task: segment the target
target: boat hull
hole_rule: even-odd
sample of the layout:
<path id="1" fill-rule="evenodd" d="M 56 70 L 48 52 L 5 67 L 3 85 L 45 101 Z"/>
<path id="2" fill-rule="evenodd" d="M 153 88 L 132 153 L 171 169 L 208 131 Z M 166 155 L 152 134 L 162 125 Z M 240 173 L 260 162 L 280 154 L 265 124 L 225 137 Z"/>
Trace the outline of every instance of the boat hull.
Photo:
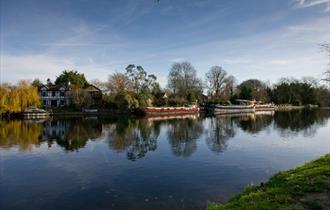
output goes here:
<path id="1" fill-rule="evenodd" d="M 256 105 L 255 107 L 256 111 L 273 111 L 275 110 L 275 106 L 272 104 L 265 104 L 261 105 Z"/>
<path id="2" fill-rule="evenodd" d="M 255 111 L 255 106 L 247 106 L 235 105 L 229 106 L 215 105 L 214 108 L 214 113 L 217 114 L 228 114 L 245 113 L 254 113 Z"/>
<path id="3" fill-rule="evenodd" d="M 183 114 L 191 114 L 200 112 L 198 107 L 148 107 L 140 110 L 141 113 L 148 115 L 166 115 Z"/>

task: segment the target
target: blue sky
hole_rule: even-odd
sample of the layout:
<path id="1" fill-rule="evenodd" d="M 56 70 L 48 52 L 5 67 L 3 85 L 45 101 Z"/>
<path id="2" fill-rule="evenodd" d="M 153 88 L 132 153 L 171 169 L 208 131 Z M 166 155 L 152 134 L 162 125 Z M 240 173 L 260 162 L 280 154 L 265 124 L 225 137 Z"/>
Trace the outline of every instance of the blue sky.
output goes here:
<path id="1" fill-rule="evenodd" d="M 251 78 L 255 78 L 275 83 L 280 77 L 293 77 L 312 76 L 320 78 L 325 70 L 329 59 L 326 54 L 322 53 L 318 45 L 330 41 L 330 0 L 162 0 L 158 3 L 154 0 L 24 0 L 0 0 L 0 59 L 0 82 L 16 83 L 19 79 L 28 79 L 39 78 L 44 81 L 49 77 L 53 79 L 64 69 L 76 69 L 84 73 L 89 80 L 98 79 L 105 82 L 109 74 L 116 72 L 124 72 L 125 67 L 130 63 L 142 65 L 148 72 L 156 74 L 163 87 L 167 82 L 167 76 L 172 63 L 178 61 L 190 61 L 196 68 L 200 77 L 204 76 L 211 66 L 219 65 L 237 78 L 238 82 Z"/>

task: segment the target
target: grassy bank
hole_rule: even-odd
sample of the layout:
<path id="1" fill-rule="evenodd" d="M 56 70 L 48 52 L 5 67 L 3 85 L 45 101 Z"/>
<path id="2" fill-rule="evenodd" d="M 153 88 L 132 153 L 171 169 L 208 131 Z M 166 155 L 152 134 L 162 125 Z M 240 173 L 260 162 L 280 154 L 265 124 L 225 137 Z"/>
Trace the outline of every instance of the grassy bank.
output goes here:
<path id="1" fill-rule="evenodd" d="M 304 165 L 288 171 L 281 172 L 273 176 L 266 184 L 259 186 L 249 186 L 245 191 L 229 200 L 226 204 L 220 205 L 222 204 L 208 203 L 207 210 L 244 209 L 265 209 L 269 210 L 276 209 L 330 209 L 330 154 L 328 154 L 314 161 L 307 163 Z"/>

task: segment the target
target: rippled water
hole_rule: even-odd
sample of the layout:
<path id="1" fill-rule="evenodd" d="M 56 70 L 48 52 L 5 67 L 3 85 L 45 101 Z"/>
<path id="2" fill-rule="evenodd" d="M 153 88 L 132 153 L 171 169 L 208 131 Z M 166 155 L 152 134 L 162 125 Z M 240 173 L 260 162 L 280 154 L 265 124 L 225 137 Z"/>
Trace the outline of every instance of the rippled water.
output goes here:
<path id="1" fill-rule="evenodd" d="M 53 119 L 39 122 L 29 121 L 0 121 L 0 209 L 204 209 L 208 200 L 222 202 L 244 189 L 247 184 L 258 184 L 280 170 L 285 170 L 330 152 L 330 111 L 323 110 L 307 111 L 301 110 L 292 112 L 260 113 L 253 115 L 204 117 L 193 115 L 183 116 L 175 119 L 171 117 L 141 119 L 125 118 L 114 119 L 90 118 Z"/>

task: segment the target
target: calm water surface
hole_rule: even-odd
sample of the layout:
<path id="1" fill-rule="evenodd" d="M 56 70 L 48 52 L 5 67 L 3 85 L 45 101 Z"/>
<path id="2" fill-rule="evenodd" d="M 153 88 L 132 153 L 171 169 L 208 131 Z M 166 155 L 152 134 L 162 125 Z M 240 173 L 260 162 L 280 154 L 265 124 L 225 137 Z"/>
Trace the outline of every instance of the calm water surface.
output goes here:
<path id="1" fill-rule="evenodd" d="M 208 200 L 222 202 L 244 189 L 247 184 L 264 182 L 276 172 L 296 166 L 330 152 L 330 111 L 323 110 L 307 111 L 300 110 L 292 112 L 267 113 L 254 115 L 203 117 L 190 115 L 174 119 L 149 118 L 145 119 L 122 118 L 118 119 L 86 118 L 56 119 L 38 122 L 28 121 L 0 121 L 0 209 L 175 209 L 204 209 Z"/>

